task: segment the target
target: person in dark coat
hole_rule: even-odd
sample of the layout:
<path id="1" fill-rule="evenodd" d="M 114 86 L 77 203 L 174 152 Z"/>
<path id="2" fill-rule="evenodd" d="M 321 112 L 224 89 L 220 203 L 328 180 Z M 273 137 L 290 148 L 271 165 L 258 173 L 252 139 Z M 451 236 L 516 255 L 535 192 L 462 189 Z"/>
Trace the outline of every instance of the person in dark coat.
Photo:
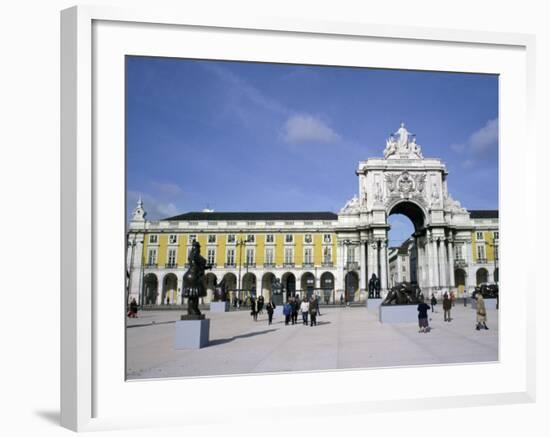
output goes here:
<path id="1" fill-rule="evenodd" d="M 136 301 L 135 298 L 133 298 L 130 304 L 130 310 L 128 314 L 128 317 L 133 318 L 137 318 L 138 306 Z"/>
<path id="2" fill-rule="evenodd" d="M 447 293 L 445 293 L 444 296 L 442 306 L 443 306 L 444 314 L 444 321 L 446 321 L 450 322 L 451 320 L 451 315 L 452 301 L 449 297 Z"/>
<path id="3" fill-rule="evenodd" d="M 417 307 L 418 313 L 419 326 L 420 330 L 419 331 L 420 333 L 424 333 L 429 332 L 430 328 L 429 329 L 428 316 L 428 311 L 430 308 L 430 306 L 426 304 L 422 299 Z M 432 308 L 433 310 L 433 305 Z"/>
<path id="4" fill-rule="evenodd" d="M 296 324 L 297 322 L 298 315 L 299 309 L 300 304 L 297 296 L 292 299 L 292 324 Z"/>
<path id="5" fill-rule="evenodd" d="M 288 325 L 290 321 L 292 313 L 292 309 L 291 304 L 292 303 L 288 302 L 284 304 L 283 309 L 283 313 L 285 317 L 285 325 Z"/>
<path id="6" fill-rule="evenodd" d="M 431 303 L 431 307 L 432 313 L 435 312 L 435 305 L 437 304 L 437 300 L 434 294 L 432 292 Z"/>
<path id="7" fill-rule="evenodd" d="M 258 306 L 257 304 L 258 309 L 258 313 L 261 314 L 263 313 L 264 302 L 264 298 L 261 294 L 258 298 Z"/>
<path id="8" fill-rule="evenodd" d="M 275 305 L 272 301 L 269 301 L 266 306 L 266 310 L 268 315 L 268 325 L 271 325 L 272 323 L 273 316 Z"/>
<path id="9" fill-rule="evenodd" d="M 317 308 L 315 304 L 315 300 L 316 299 L 312 298 L 309 305 L 310 325 L 310 327 L 318 325 L 317 324 L 316 320 L 317 314 Z"/>
<path id="10" fill-rule="evenodd" d="M 257 321 L 258 311 L 258 304 L 257 299 L 256 299 L 252 297 L 250 299 L 251 313 L 249 313 L 253 316 L 253 320 L 256 321 Z"/>

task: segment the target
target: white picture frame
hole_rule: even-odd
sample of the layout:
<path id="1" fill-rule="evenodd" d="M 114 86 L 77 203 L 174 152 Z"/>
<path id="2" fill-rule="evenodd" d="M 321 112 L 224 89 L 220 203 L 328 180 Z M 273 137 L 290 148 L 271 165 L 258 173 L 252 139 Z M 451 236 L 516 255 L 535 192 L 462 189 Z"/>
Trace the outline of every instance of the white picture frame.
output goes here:
<path id="1" fill-rule="evenodd" d="M 535 307 L 526 304 L 535 295 L 533 268 L 516 248 L 528 251 L 532 242 L 521 239 L 521 225 L 529 217 L 523 202 L 535 203 L 536 189 L 534 168 L 527 169 L 527 161 L 534 152 L 534 36 L 526 35 L 351 23 L 299 21 L 272 18 L 229 20 L 222 17 L 194 15 L 192 11 L 129 10 L 104 7 L 78 6 L 61 12 L 62 158 L 61 191 L 62 268 L 61 273 L 61 425 L 77 431 L 147 426 L 186 425 L 231 421 L 233 400 L 246 397 L 259 377 L 263 387 L 272 386 L 272 397 L 255 401 L 254 410 L 258 420 L 276 415 L 327 415 L 415 409 L 450 407 L 527 402 L 535 399 Z M 124 323 L 124 270 L 119 268 L 124 262 L 124 189 L 123 94 L 124 76 L 119 73 L 124 54 L 192 57 L 279 62 L 296 62 L 397 68 L 500 73 L 501 263 L 514 269 L 502 269 L 500 362 L 489 364 L 301 373 L 298 377 L 312 388 L 312 396 L 289 404 L 284 401 L 284 388 L 297 383 L 295 374 L 125 382 L 122 363 L 124 332 L 119 332 Z M 425 389 L 411 381 L 411 375 L 418 379 L 443 377 L 457 371 L 465 378 L 454 384 Z M 151 408 L 144 415 L 135 398 L 164 396 L 173 407 Z M 214 396 L 229 407 L 215 417 L 199 407 Z M 120 300 L 106 298 L 104 284 L 120 282 Z M 105 217 L 113 207 L 120 210 L 120 218 Z M 522 155 L 513 155 L 513 144 L 522 143 Z M 338 395 L 350 383 L 355 389 Z M 530 280 L 521 282 L 517 270 Z M 193 43 L 186 47 L 180 43 L 187 40 Z M 512 312 L 512 294 L 505 291 L 515 290 Z M 315 391 L 320 381 L 324 390 Z M 417 58 L 422 51 L 430 56 Z M 365 60 L 364 48 L 371 57 Z M 174 414 L 183 409 L 189 414 Z"/>

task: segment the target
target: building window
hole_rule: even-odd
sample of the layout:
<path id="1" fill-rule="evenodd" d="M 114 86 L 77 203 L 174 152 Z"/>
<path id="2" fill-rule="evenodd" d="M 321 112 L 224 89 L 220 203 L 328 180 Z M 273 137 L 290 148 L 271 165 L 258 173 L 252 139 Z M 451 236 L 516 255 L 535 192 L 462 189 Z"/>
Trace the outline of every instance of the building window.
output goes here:
<path id="1" fill-rule="evenodd" d="M 459 244 L 454 247 L 455 252 L 455 257 L 458 261 L 459 260 L 463 259 L 463 248 L 462 250 L 463 245 L 461 244 Z"/>
<path id="2" fill-rule="evenodd" d="M 253 234 L 248 234 L 247 237 L 246 241 L 250 243 L 254 243 L 255 241 L 255 235 Z"/>
<path id="3" fill-rule="evenodd" d="M 293 241 L 293 234 L 286 234 L 285 237 L 285 243 L 292 243 Z"/>
<path id="4" fill-rule="evenodd" d="M 478 245 L 477 248 L 477 256 L 478 260 L 483 260 L 486 258 L 485 253 L 485 246 L 483 245 Z"/>
<path id="5" fill-rule="evenodd" d="M 190 245 L 197 240 L 197 236 L 194 234 L 192 234 L 188 236 L 188 244 Z"/>
<path id="6" fill-rule="evenodd" d="M 326 263 L 331 263 L 332 261 L 332 252 L 331 247 L 324 247 L 323 252 L 323 262 Z"/>
<path id="7" fill-rule="evenodd" d="M 285 256 L 284 260 L 285 264 L 292 264 L 293 262 L 293 249 L 291 248 L 285 248 Z"/>
<path id="8" fill-rule="evenodd" d="M 227 237 L 227 243 L 230 244 L 235 243 L 235 234 L 228 234 Z"/>
<path id="9" fill-rule="evenodd" d="M 355 262 L 355 247 L 351 246 L 348 246 L 347 249 L 347 261 L 348 263 L 352 263 Z"/>
<path id="10" fill-rule="evenodd" d="M 304 253 L 304 263 L 307 264 L 312 264 L 313 262 L 312 249 L 310 248 L 305 248 Z"/>
<path id="11" fill-rule="evenodd" d="M 169 249 L 168 252 L 167 260 L 167 264 L 170 266 L 174 266 L 176 263 L 176 249 Z"/>
<path id="12" fill-rule="evenodd" d="M 211 248 L 210 247 L 207 251 L 207 263 L 210 264 L 215 264 L 215 257 L 216 259 L 215 253 L 215 249 Z"/>
<path id="13" fill-rule="evenodd" d="M 476 239 L 478 240 L 482 240 L 484 239 L 483 234 L 483 232 L 477 232 L 476 235 Z"/>
<path id="14" fill-rule="evenodd" d="M 266 238 L 265 241 L 267 243 L 274 243 L 274 235 L 272 234 L 267 234 L 265 238 Z"/>
<path id="15" fill-rule="evenodd" d="M 157 250 L 155 249 L 150 249 L 148 253 L 148 265 L 156 265 L 157 261 Z"/>
<path id="16" fill-rule="evenodd" d="M 150 235 L 149 239 L 149 243 L 152 244 L 157 244 L 158 242 L 158 235 Z"/>
<path id="17" fill-rule="evenodd" d="M 274 257 L 273 248 L 266 248 L 265 253 L 265 263 L 268 264 L 274 264 Z"/>
<path id="18" fill-rule="evenodd" d="M 207 240 L 207 241 L 209 244 L 213 244 L 216 243 L 216 235 L 214 234 L 209 234 Z"/>
<path id="19" fill-rule="evenodd" d="M 493 232 L 493 238 L 494 240 L 498 240 L 499 238 L 499 233 L 500 232 L 497 231 Z"/>
<path id="20" fill-rule="evenodd" d="M 309 244 L 311 244 L 313 240 L 312 238 L 312 234 L 305 234 L 304 237 L 304 243 Z"/>
<path id="21" fill-rule="evenodd" d="M 323 242 L 326 243 L 331 243 L 332 241 L 332 235 L 330 234 L 324 234 L 323 238 Z"/>
<path id="22" fill-rule="evenodd" d="M 234 266 L 235 264 L 235 249 L 231 248 L 229 249 L 227 249 L 226 256 L 226 264 L 229 266 Z"/>
<path id="23" fill-rule="evenodd" d="M 169 237 L 169 244 L 176 244 L 177 242 L 177 235 L 175 234 L 170 234 Z"/>
<path id="24" fill-rule="evenodd" d="M 254 249 L 252 248 L 247 248 L 246 255 L 246 261 L 248 265 L 254 264 Z"/>

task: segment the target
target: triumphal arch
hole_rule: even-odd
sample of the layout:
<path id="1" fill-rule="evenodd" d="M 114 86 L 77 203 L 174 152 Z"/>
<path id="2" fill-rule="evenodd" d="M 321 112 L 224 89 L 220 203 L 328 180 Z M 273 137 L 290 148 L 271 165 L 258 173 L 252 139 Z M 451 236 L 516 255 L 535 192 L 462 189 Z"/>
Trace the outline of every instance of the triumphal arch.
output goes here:
<path id="1" fill-rule="evenodd" d="M 383 157 L 360 161 L 356 171 L 358 178 L 358 194 L 341 209 L 338 216 L 338 243 L 342 280 L 353 270 L 359 270 L 359 286 L 362 291 L 366 290 L 368 278 L 374 273 L 379 278 L 382 291 L 388 290 L 388 217 L 394 214 L 403 214 L 413 222 L 411 263 L 414 267 L 410 278 L 417 282 L 425 295 L 453 288 L 455 283 L 454 272 L 456 245 L 465 253 L 471 252 L 471 233 L 473 228 L 468 211 L 452 198 L 447 187 L 448 172 L 445 165 L 440 159 L 424 157 L 415 136 L 401 123 L 400 128 L 387 139 Z"/>

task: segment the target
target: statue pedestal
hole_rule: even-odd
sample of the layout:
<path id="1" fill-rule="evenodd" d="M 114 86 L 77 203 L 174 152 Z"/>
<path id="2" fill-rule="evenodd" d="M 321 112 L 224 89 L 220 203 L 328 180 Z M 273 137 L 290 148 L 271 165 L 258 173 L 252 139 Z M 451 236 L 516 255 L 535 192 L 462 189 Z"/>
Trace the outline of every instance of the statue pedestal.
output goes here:
<path id="1" fill-rule="evenodd" d="M 218 301 L 214 302 L 210 302 L 210 311 L 213 313 L 219 313 L 228 312 L 229 310 L 229 303 L 227 300 L 226 302 L 222 301 Z"/>
<path id="2" fill-rule="evenodd" d="M 378 311 L 379 308 L 383 299 L 381 298 L 367 298 L 366 303 L 366 307 L 368 311 Z"/>
<path id="3" fill-rule="evenodd" d="M 418 313 L 417 309 L 418 305 L 415 304 L 411 305 L 379 305 L 379 323 L 418 323 Z"/>
<path id="4" fill-rule="evenodd" d="M 200 319 L 198 320 L 184 320 L 176 321 L 176 328 L 174 346 L 175 350 L 184 349 L 199 349 L 207 346 L 209 342 L 209 335 L 210 319 Z"/>
<path id="5" fill-rule="evenodd" d="M 485 299 L 484 299 L 486 310 L 496 310 L 497 308 L 497 299 L 495 298 L 487 298 Z M 471 299 L 471 305 L 472 309 L 476 309 L 477 311 L 477 301 L 473 299 Z"/>

